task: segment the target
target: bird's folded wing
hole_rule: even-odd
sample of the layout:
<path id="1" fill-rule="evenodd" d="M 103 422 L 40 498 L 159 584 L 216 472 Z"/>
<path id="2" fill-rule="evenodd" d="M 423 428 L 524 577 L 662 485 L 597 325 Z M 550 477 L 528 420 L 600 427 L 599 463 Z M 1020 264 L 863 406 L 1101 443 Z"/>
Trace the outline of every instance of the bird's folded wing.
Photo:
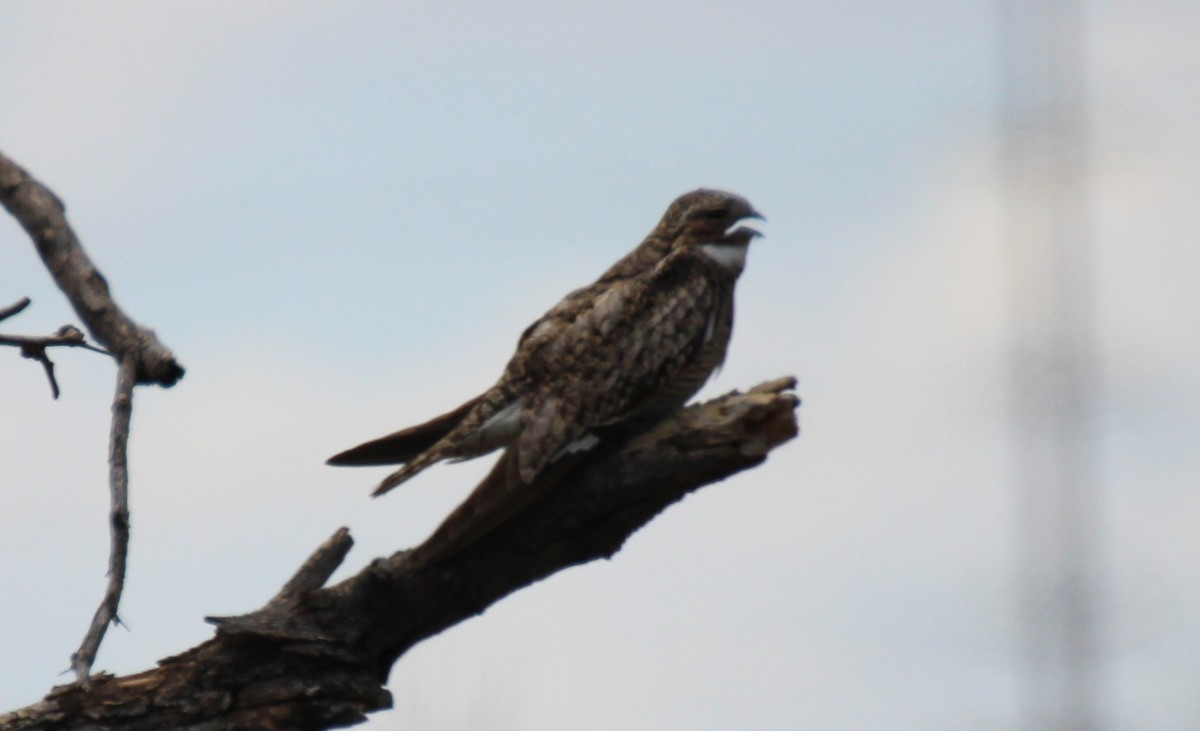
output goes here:
<path id="1" fill-rule="evenodd" d="M 522 414 L 523 431 L 518 438 L 521 477 L 528 482 L 568 446 L 594 429 L 678 405 L 690 397 L 703 381 L 693 371 L 712 369 L 699 362 L 711 321 L 724 294 L 723 285 L 696 256 L 683 251 L 664 260 L 659 266 L 641 276 L 612 286 L 563 330 L 530 370 L 530 381 L 538 385 L 538 393 L 526 403 L 528 411 Z"/>

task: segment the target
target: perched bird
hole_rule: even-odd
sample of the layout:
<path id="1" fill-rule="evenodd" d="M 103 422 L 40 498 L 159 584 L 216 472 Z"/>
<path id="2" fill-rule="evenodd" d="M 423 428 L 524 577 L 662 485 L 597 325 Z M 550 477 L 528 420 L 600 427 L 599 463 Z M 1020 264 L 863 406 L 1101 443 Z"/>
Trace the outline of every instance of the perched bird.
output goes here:
<path id="1" fill-rule="evenodd" d="M 471 459 L 503 447 L 507 450 L 489 480 L 501 479 L 509 492 L 529 484 L 550 467 L 597 446 L 606 431 L 624 425 L 651 422 L 682 406 L 723 362 L 732 330 L 734 285 L 743 268 L 748 245 L 760 233 L 738 223 L 762 217 L 742 196 L 701 188 L 678 197 L 644 241 L 590 285 L 573 291 L 524 331 L 502 376 L 491 388 L 448 413 L 340 453 L 327 461 L 333 465 L 404 465 L 384 479 L 373 494 L 380 496 L 438 461 Z"/>

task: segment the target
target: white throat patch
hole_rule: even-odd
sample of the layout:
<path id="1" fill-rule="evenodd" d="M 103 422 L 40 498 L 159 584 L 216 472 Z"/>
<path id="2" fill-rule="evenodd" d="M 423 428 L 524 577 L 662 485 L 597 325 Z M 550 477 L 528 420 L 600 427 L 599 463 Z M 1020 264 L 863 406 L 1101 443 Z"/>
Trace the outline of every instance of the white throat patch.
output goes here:
<path id="1" fill-rule="evenodd" d="M 701 252 L 721 267 L 731 271 L 738 272 L 744 268 L 748 244 L 733 245 L 714 243 L 706 243 L 697 246 Z"/>

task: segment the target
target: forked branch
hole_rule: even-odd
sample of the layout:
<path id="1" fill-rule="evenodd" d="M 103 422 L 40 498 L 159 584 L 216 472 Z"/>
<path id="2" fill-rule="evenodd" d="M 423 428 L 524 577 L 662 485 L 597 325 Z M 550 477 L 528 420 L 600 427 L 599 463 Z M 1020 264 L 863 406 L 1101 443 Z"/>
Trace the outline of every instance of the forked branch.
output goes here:
<path id="1" fill-rule="evenodd" d="M 152 382 L 169 388 L 184 375 L 184 368 L 150 330 L 135 323 L 113 300 L 105 279 L 91 261 L 65 218 L 65 207 L 53 192 L 0 152 L 0 202 L 29 234 L 42 260 L 95 340 L 107 348 L 118 364 L 109 449 L 110 525 L 111 537 L 108 580 L 104 597 L 79 648 L 72 656 L 72 667 L 79 682 L 86 683 L 97 651 L 108 626 L 117 621 L 117 610 L 122 595 L 129 538 L 128 482 L 126 466 L 133 386 Z M 95 348 L 87 344 L 80 330 L 67 325 L 51 338 L 0 338 L 0 344 L 20 345 L 22 354 L 43 363 L 55 398 L 59 392 L 53 365 L 46 353 L 48 347 L 62 346 Z M 0 312 L 0 320 L 15 314 L 29 305 L 26 298 Z"/>
<path id="2" fill-rule="evenodd" d="M 41 363 L 50 385 L 52 397 L 57 400 L 61 392 L 55 375 L 54 364 L 47 353 L 48 349 L 55 347 L 77 347 L 108 355 L 109 353 L 86 342 L 84 334 L 77 328 L 71 325 L 63 325 L 53 336 L 12 336 L 0 334 L 0 346 L 13 346 L 19 348 L 21 356 Z M 0 322 L 24 311 L 32 302 L 29 298 L 25 297 L 10 306 L 0 309 Z"/>

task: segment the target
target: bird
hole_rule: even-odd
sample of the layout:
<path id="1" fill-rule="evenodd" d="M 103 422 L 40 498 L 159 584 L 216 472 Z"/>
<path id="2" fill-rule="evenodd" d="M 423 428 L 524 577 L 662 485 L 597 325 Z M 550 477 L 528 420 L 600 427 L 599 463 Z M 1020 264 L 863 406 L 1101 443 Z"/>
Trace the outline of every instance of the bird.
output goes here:
<path id="1" fill-rule="evenodd" d="M 403 465 L 383 479 L 372 495 L 382 495 L 438 462 L 470 460 L 502 448 L 504 452 L 488 480 L 504 484 L 490 493 L 512 493 L 596 448 L 609 433 L 640 424 L 650 424 L 684 405 L 723 363 L 732 333 L 734 286 L 744 267 L 749 243 L 761 233 L 742 223 L 749 219 L 765 220 L 743 196 L 700 187 L 676 198 L 647 237 L 592 283 L 571 292 L 524 330 L 502 374 L 493 386 L 454 409 L 422 423 L 367 442 L 331 457 L 327 464 L 339 466 Z"/>

